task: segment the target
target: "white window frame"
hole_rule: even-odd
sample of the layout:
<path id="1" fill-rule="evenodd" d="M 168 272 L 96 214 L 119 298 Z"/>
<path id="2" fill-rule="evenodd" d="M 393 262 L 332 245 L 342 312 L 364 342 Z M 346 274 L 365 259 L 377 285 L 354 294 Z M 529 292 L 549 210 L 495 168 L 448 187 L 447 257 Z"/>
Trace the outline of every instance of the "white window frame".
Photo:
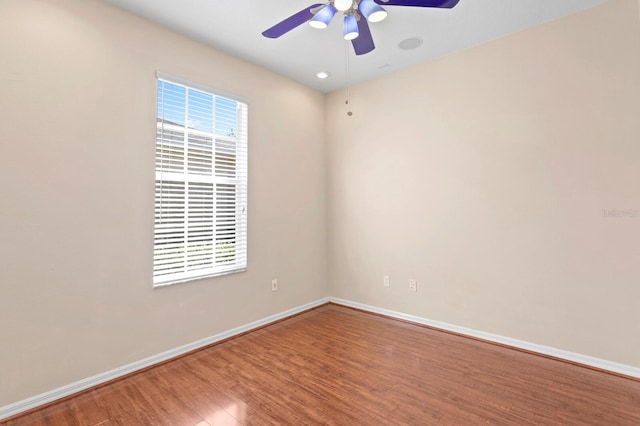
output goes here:
<path id="1" fill-rule="evenodd" d="M 246 99 L 165 73 L 157 72 L 156 97 L 160 96 L 160 81 L 185 88 L 185 109 L 184 126 L 166 121 L 164 107 L 168 103 L 159 99 L 156 111 L 156 139 L 155 182 L 153 286 L 157 287 L 245 271 L 247 267 L 248 135 L 248 103 Z M 189 91 L 203 92 L 214 97 L 211 111 L 213 126 L 212 132 L 193 129 L 188 124 L 189 116 Z M 218 134 L 215 128 L 216 98 L 222 98 L 236 102 L 237 128 L 229 135 Z M 189 138 L 210 141 L 210 166 L 203 166 L 199 158 L 190 157 L 190 150 L 196 144 Z M 180 150 L 182 161 L 181 170 L 167 167 L 165 152 Z M 190 213 L 189 206 L 204 199 L 207 203 L 206 213 Z M 183 133 L 182 148 L 165 139 L 165 135 L 171 132 L 178 134 Z M 199 152 L 209 150 L 199 145 Z M 199 188 L 210 189 L 210 193 L 205 190 L 197 192 Z M 177 192 L 169 192 L 177 187 Z M 192 173 L 196 168 L 199 173 Z M 230 251 L 226 245 L 233 247 Z"/>

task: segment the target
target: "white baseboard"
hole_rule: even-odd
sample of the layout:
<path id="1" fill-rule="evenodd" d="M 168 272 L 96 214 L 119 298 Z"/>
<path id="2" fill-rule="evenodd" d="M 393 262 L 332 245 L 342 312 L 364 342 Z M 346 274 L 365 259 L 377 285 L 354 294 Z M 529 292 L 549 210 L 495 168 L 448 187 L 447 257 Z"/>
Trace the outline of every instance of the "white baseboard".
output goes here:
<path id="1" fill-rule="evenodd" d="M 277 321 L 329 302 L 329 298 L 324 298 L 306 304 L 221 333 L 206 338 L 126 365 L 76 382 L 17 402 L 0 408 L 0 421 L 28 410 L 54 401 L 117 378 L 154 365 L 189 352 Z"/>
<path id="2" fill-rule="evenodd" d="M 549 356 L 580 364 L 636 378 L 640 378 L 640 368 L 567 351 L 537 344 L 454 325 L 372 306 L 338 298 L 330 297 L 331 302 L 337 304 L 416 323 L 451 332 L 509 346 L 520 349 Z"/>

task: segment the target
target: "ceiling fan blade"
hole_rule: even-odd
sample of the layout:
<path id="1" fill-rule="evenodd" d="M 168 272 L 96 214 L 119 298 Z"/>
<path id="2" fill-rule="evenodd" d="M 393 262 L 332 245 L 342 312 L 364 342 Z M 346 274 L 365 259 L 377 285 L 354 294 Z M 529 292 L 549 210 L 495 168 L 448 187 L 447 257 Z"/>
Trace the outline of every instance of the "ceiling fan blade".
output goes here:
<path id="1" fill-rule="evenodd" d="M 262 35 L 269 38 L 277 38 L 310 20 L 314 15 L 318 8 L 323 6 L 323 4 L 314 4 L 291 16 L 263 32 Z"/>
<path id="2" fill-rule="evenodd" d="M 420 7 L 443 8 L 452 8 L 458 4 L 459 0 L 373 0 L 378 4 L 384 6 L 409 6 Z"/>
<path id="3" fill-rule="evenodd" d="M 352 40 L 352 44 L 355 51 L 356 55 L 362 55 L 370 52 L 375 49 L 375 45 L 367 21 L 363 16 L 357 21 L 359 36 Z"/>

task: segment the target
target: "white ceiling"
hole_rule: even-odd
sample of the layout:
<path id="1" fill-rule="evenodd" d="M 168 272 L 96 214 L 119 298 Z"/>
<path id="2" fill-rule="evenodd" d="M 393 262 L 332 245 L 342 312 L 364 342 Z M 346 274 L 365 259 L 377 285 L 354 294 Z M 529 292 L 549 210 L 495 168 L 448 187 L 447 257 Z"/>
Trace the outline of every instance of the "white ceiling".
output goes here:
<path id="1" fill-rule="evenodd" d="M 329 92 L 345 86 L 345 42 L 342 38 L 341 20 L 337 15 L 326 30 L 316 30 L 305 24 L 276 39 L 265 38 L 260 33 L 278 22 L 312 4 L 324 2 L 316 0 L 103 0 L 109 3 L 238 57 L 272 70 L 323 92 Z M 349 43 L 350 81 L 354 84 L 480 44 L 503 36 L 601 4 L 608 0 L 461 0 L 454 9 L 440 9 L 387 6 L 388 19 L 370 26 L 377 49 L 367 54 L 356 57 Z M 411 37 L 419 37 L 425 41 L 420 48 L 408 51 L 399 49 L 398 42 Z M 327 80 L 319 80 L 314 75 L 319 71 L 327 71 L 332 74 Z"/>

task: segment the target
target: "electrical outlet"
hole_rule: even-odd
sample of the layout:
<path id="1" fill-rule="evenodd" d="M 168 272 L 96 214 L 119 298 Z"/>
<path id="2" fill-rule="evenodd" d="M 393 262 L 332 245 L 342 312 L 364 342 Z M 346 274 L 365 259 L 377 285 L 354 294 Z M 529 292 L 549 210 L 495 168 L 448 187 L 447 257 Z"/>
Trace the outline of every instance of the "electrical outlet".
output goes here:
<path id="1" fill-rule="evenodd" d="M 413 292 L 417 292 L 417 281 L 414 279 L 410 279 L 409 282 L 409 291 Z"/>
<path id="2" fill-rule="evenodd" d="M 271 282 L 271 288 L 272 292 L 274 292 L 278 291 L 278 282 L 277 278 L 273 278 Z"/>
<path id="3" fill-rule="evenodd" d="M 383 278 L 383 285 L 386 287 L 390 287 L 390 277 L 385 275 Z"/>

